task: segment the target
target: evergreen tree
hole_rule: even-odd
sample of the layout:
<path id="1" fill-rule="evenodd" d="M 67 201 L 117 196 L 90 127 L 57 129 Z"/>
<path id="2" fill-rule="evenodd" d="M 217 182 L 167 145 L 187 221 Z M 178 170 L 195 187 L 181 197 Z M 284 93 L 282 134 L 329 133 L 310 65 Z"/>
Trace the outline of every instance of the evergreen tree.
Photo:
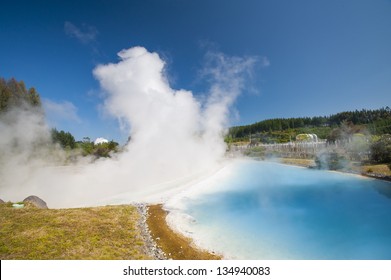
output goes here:
<path id="1" fill-rule="evenodd" d="M 58 143 L 62 148 L 74 149 L 76 146 L 75 138 L 74 137 L 71 133 L 67 132 L 64 132 L 62 129 L 60 132 L 56 129 L 55 128 L 51 130 L 51 134 L 52 140 L 54 143 Z"/>

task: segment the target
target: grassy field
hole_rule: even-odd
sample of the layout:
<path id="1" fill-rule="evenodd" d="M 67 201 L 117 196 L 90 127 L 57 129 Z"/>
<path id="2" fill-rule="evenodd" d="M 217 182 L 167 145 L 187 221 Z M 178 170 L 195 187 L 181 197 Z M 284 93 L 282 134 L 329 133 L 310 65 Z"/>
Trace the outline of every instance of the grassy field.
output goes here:
<path id="1" fill-rule="evenodd" d="M 166 212 L 161 205 L 150 205 L 149 208 L 149 214 L 147 222 L 152 235 L 160 248 L 166 253 L 167 257 L 176 260 L 214 260 L 221 259 L 221 257 L 210 253 L 206 251 L 200 250 L 192 246 L 192 240 L 174 232 L 166 223 Z"/>
<path id="2" fill-rule="evenodd" d="M 96 260 L 103 259 L 149 259 L 143 252 L 143 242 L 137 226 L 139 215 L 136 208 L 132 206 L 111 206 L 91 208 L 67 209 L 38 209 L 31 205 L 18 209 L 12 208 L 12 203 L 0 204 L 0 259 L 84 259 L 92 259 Z"/>

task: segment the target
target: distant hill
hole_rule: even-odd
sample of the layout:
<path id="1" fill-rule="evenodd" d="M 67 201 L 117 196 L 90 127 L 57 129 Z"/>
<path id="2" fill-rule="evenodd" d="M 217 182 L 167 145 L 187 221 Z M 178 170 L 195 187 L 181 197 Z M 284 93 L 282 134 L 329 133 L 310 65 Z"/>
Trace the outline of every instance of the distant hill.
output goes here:
<path id="1" fill-rule="evenodd" d="M 375 110 L 368 110 L 364 109 L 360 110 L 342 112 L 328 116 L 289 118 L 277 118 L 265 120 L 248 125 L 231 127 L 228 134 L 227 139 L 231 141 L 242 140 L 248 140 L 250 136 L 259 138 L 264 142 L 286 142 L 296 135 L 302 133 L 315 133 L 321 138 L 326 138 L 334 128 L 338 128 L 343 124 L 359 127 L 368 131 L 372 134 L 380 135 L 382 134 L 391 133 L 391 110 L 388 106 Z"/>

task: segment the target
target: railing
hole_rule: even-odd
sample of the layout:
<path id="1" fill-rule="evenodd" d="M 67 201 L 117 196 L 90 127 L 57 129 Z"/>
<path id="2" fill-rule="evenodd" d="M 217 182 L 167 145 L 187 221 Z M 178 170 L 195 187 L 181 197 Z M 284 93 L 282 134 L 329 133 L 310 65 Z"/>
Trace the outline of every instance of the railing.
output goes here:
<path id="1" fill-rule="evenodd" d="M 314 142 L 294 142 L 269 144 L 265 144 L 253 143 L 246 145 L 230 145 L 230 152 L 235 152 L 250 153 L 258 150 L 259 153 L 270 154 L 276 154 L 281 157 L 311 158 L 321 151 L 327 148 L 333 148 L 330 146 L 334 146 L 334 144 L 329 144 L 324 140 Z"/>

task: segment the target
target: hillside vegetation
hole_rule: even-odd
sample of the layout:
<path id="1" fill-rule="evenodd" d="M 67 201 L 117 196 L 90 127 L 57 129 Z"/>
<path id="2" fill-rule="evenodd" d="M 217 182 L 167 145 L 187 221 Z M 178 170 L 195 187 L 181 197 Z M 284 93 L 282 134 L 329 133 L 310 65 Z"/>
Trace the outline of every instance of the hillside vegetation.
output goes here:
<path id="1" fill-rule="evenodd" d="M 231 127 L 227 136 L 227 141 L 233 141 L 248 140 L 252 137 L 259 138 L 262 143 L 284 143 L 294 139 L 298 134 L 307 133 L 312 133 L 317 134 L 319 138 L 326 139 L 334 141 L 339 128 L 344 125 L 353 129 L 356 133 L 364 131 L 373 135 L 391 134 L 391 110 L 388 106 L 377 110 L 368 110 L 364 109 L 360 110 L 343 112 L 328 116 L 318 117 L 282 118 L 278 118 L 265 120 L 248 125 Z"/>
<path id="2" fill-rule="evenodd" d="M 375 174 L 374 169 L 384 171 L 380 174 L 388 176 L 387 170 L 382 170 L 385 165 L 391 168 L 391 110 L 388 106 L 377 110 L 367 110 L 343 112 L 325 117 L 285 118 L 264 120 L 250 125 L 240 126 L 230 128 L 226 140 L 230 148 L 241 147 L 241 151 L 246 155 L 260 158 L 271 157 L 288 157 L 314 160 L 317 168 L 336 169 L 351 169 L 353 165 L 366 165 L 369 172 Z M 303 141 L 305 134 L 316 134 L 321 141 L 312 142 L 308 139 Z M 379 169 L 376 165 L 382 165 L 383 167 Z"/>

